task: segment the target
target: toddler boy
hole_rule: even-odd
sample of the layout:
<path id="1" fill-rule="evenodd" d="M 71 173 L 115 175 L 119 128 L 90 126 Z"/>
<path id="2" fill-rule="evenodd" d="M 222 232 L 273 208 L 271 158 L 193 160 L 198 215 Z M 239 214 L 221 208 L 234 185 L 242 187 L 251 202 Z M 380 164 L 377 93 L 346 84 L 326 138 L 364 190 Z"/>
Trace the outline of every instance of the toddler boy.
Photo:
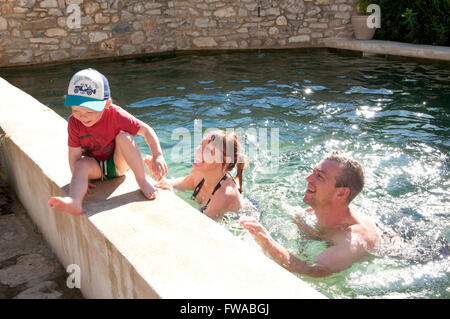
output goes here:
<path id="1" fill-rule="evenodd" d="M 103 179 L 108 179 L 123 175 L 130 167 L 133 172 L 140 189 L 145 196 L 151 200 L 155 199 L 157 191 L 150 182 L 146 174 L 140 150 L 133 137 L 137 134 L 143 136 L 152 153 L 151 173 L 158 179 L 167 174 L 167 166 L 156 134 L 151 127 L 133 116 L 120 107 L 112 103 L 108 79 L 97 70 L 89 68 L 76 73 L 70 81 L 64 105 L 72 108 L 72 113 L 68 121 L 68 129 L 69 163 L 72 174 L 69 197 L 51 197 L 48 202 L 51 208 L 58 211 L 63 211 L 76 216 L 83 214 L 82 203 L 83 199 L 89 187 L 94 187 L 88 180 Z"/>

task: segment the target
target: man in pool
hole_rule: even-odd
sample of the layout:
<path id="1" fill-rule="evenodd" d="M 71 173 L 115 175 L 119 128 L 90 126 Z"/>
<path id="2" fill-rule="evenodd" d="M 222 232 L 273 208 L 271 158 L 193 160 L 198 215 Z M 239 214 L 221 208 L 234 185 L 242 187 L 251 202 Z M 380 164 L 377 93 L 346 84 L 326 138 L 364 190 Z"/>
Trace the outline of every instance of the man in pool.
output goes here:
<path id="1" fill-rule="evenodd" d="M 362 259 L 380 240 L 374 223 L 366 217 L 355 214 L 349 207 L 350 202 L 360 193 L 364 185 L 364 174 L 361 166 L 358 162 L 341 155 L 337 152 L 333 152 L 316 165 L 313 171 L 306 179 L 309 184 L 302 200 L 311 207 L 305 211 L 315 213 L 317 220 L 317 229 L 313 229 L 303 222 L 298 214 L 293 216 L 293 221 L 309 236 L 315 239 L 327 240 L 331 245 L 315 258 L 315 264 L 311 265 L 304 261 L 297 258 L 286 249 L 274 241 L 266 229 L 253 218 L 243 217 L 239 221 L 244 228 L 248 230 L 255 240 L 261 247 L 265 253 L 269 254 L 275 261 L 288 270 L 313 277 L 324 277 L 348 268 L 354 263 Z"/>

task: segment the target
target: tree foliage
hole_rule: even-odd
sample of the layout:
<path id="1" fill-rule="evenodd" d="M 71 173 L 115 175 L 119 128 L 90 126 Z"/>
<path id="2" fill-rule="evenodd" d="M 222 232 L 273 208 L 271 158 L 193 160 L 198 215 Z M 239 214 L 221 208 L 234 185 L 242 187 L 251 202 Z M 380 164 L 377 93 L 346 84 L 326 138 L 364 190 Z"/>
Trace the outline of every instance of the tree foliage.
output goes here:
<path id="1" fill-rule="evenodd" d="M 381 28 L 376 31 L 375 39 L 395 41 L 417 44 L 424 44 L 450 46 L 450 0 L 373 0 L 372 3 L 379 5 L 381 10 Z"/>

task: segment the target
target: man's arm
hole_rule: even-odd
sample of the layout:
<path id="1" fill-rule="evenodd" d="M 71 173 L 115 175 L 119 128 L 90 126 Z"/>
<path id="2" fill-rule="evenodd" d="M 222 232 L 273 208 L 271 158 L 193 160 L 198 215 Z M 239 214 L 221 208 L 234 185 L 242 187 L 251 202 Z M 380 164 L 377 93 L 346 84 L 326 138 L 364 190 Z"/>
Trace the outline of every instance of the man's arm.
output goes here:
<path id="1" fill-rule="evenodd" d="M 361 258 L 363 254 L 361 247 L 352 246 L 351 242 L 347 241 L 342 244 L 328 248 L 315 258 L 316 265 L 310 265 L 305 261 L 301 260 L 293 255 L 286 249 L 274 241 L 266 229 L 253 218 L 241 218 L 240 222 L 251 234 L 257 243 L 260 245 L 264 252 L 268 253 L 276 262 L 289 271 L 295 272 L 313 277 L 322 277 L 327 276 L 345 269 L 349 267 L 357 260 Z"/>

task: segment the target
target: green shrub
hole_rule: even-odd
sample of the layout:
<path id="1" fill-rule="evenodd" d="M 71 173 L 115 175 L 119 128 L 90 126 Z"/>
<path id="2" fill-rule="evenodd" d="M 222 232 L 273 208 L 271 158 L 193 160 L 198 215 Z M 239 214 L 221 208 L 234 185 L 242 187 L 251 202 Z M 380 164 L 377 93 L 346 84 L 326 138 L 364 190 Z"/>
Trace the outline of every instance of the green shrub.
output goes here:
<path id="1" fill-rule="evenodd" d="M 5 142 L 8 137 L 4 134 L 1 134 L 0 132 L 0 146 Z"/>
<path id="2" fill-rule="evenodd" d="M 367 12 L 367 8 L 370 4 L 375 3 L 373 0 L 361 0 L 357 1 L 357 2 L 359 10 L 359 14 L 364 15 L 368 15 L 371 14 Z"/>
<path id="3" fill-rule="evenodd" d="M 425 44 L 450 46 L 450 0 L 372 0 L 371 2 L 379 5 L 381 10 L 381 28 L 377 30 L 375 38 L 381 40 L 385 40 L 405 42 L 417 44 Z"/>

